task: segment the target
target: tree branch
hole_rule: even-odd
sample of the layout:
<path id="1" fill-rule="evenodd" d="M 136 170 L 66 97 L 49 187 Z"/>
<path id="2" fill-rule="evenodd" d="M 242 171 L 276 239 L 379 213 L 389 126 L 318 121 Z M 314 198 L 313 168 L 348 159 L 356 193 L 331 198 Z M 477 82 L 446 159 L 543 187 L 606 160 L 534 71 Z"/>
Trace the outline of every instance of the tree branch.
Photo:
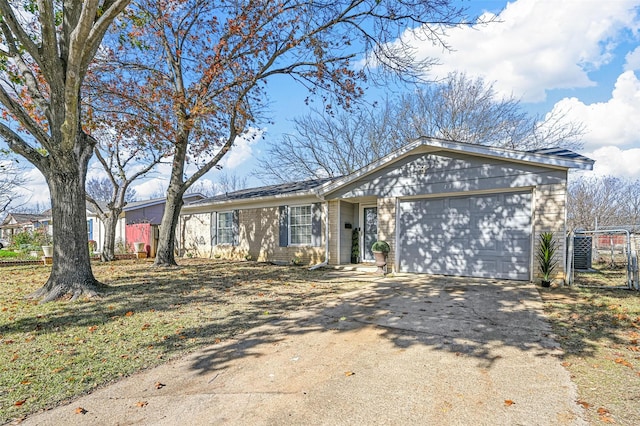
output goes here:
<path id="1" fill-rule="evenodd" d="M 0 134 L 11 150 L 25 157 L 31 162 L 46 176 L 48 168 L 48 161 L 47 157 L 42 156 L 39 152 L 28 144 L 15 132 L 3 123 L 0 122 Z"/>

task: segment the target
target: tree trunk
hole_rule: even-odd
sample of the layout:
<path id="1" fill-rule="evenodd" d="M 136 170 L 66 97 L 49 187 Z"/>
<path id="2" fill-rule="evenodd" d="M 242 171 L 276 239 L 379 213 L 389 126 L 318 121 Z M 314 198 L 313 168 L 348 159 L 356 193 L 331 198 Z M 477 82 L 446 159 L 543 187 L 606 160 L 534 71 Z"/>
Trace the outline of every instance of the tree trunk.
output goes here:
<path id="1" fill-rule="evenodd" d="M 103 220 L 105 228 L 105 237 L 102 249 L 101 260 L 105 262 L 114 261 L 115 259 L 115 246 L 116 232 L 121 209 L 112 209 L 104 216 Z"/>
<path id="2" fill-rule="evenodd" d="M 73 301 L 81 296 L 93 297 L 99 294 L 104 285 L 96 280 L 92 272 L 89 253 L 86 212 L 84 180 L 85 172 L 80 171 L 72 165 L 66 164 L 64 170 L 52 166 L 48 173 L 47 180 L 51 195 L 53 240 L 53 263 L 51 273 L 45 285 L 30 296 L 45 302 L 68 297 Z"/>
<path id="3" fill-rule="evenodd" d="M 188 143 L 188 133 L 185 129 L 178 138 L 174 145 L 175 149 L 165 208 L 161 223 L 159 230 L 159 239 L 154 266 L 176 266 L 175 253 L 175 240 L 180 211 L 184 202 L 183 195 L 187 188 L 183 179 Z"/>
<path id="4" fill-rule="evenodd" d="M 171 191 L 171 187 L 168 193 L 164 213 L 159 230 L 159 241 L 154 266 L 176 266 L 175 253 L 175 235 L 179 219 L 179 213 L 184 202 L 182 196 L 182 192 Z"/>

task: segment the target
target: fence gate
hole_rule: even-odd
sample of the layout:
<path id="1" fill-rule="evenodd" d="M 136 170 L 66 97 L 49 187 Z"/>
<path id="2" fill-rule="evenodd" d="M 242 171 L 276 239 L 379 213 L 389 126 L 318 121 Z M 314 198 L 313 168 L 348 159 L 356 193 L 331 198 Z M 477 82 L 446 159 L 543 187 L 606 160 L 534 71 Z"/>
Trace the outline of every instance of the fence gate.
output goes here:
<path id="1" fill-rule="evenodd" d="M 574 231 L 569 235 L 568 248 L 568 280 L 570 285 L 604 288 L 618 288 L 640 290 L 637 255 L 636 251 L 640 238 L 630 234 L 627 230 L 594 230 L 590 231 Z"/>

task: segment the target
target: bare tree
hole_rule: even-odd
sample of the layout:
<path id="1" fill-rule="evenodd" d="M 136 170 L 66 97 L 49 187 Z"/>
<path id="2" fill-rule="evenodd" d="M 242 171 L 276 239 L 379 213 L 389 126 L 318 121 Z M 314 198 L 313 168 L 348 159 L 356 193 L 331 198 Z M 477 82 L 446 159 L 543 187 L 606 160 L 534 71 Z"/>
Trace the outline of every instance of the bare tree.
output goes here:
<path id="1" fill-rule="evenodd" d="M 472 79 L 461 73 L 451 73 L 445 81 L 428 85 L 417 91 L 403 95 L 394 101 L 387 101 L 381 106 L 359 111 L 336 114 L 314 111 L 309 115 L 294 119 L 294 134 L 287 134 L 271 145 L 255 174 L 264 179 L 272 181 L 282 181 L 344 175 L 352 172 L 421 136 L 427 136 L 463 142 L 525 150 L 544 147 L 559 146 L 574 148 L 578 146 L 578 138 L 583 134 L 583 125 L 576 123 L 568 122 L 561 113 L 553 113 L 543 117 L 526 113 L 518 100 L 512 97 L 500 98 L 495 91 L 492 84 L 487 84 L 482 78 Z"/>
<path id="2" fill-rule="evenodd" d="M 95 208 L 98 217 L 105 225 L 105 237 L 101 253 L 101 261 L 115 261 L 115 253 L 117 222 L 127 203 L 133 199 L 134 191 L 130 188 L 133 182 L 149 173 L 164 157 L 154 144 L 149 143 L 143 139 L 132 140 L 119 134 L 115 135 L 107 131 L 97 133 L 101 136 L 96 136 L 99 142 L 95 147 L 95 155 L 106 174 L 108 178 L 88 182 L 86 197 L 87 201 Z"/>
<path id="3" fill-rule="evenodd" d="M 97 177 L 95 178 L 91 178 L 87 180 L 86 187 L 87 195 L 98 202 L 106 203 L 110 201 L 114 188 L 111 180 L 107 177 L 103 177 L 101 178 Z M 125 195 L 125 200 L 127 203 L 135 201 L 137 196 L 135 189 L 129 187 Z"/>
<path id="4" fill-rule="evenodd" d="M 237 191 L 243 189 L 247 188 L 247 178 L 244 176 L 240 176 L 236 173 L 221 172 L 216 176 L 218 177 L 217 188 L 217 193 L 228 193 Z"/>
<path id="5" fill-rule="evenodd" d="M 293 119 L 294 133 L 286 134 L 269 148 L 269 157 L 261 162 L 259 169 L 253 172 L 259 177 L 265 180 L 282 182 L 308 179 L 312 177 L 335 177 L 348 174 L 403 145 L 406 141 L 398 139 L 391 117 L 394 109 L 391 105 L 385 105 L 381 110 L 356 108 L 350 111 L 333 114 L 325 111 L 312 110 L 312 114 Z"/>
<path id="6" fill-rule="evenodd" d="M 628 221 L 624 211 L 620 209 L 624 203 L 625 182 L 618 178 L 611 176 L 603 177 L 579 177 L 572 180 L 568 188 L 568 224 L 573 229 L 594 229 L 598 227 L 620 225 Z"/>
<path id="7" fill-rule="evenodd" d="M 501 97 L 496 93 L 493 83 L 488 83 L 482 78 L 471 78 L 461 72 L 452 72 L 444 81 L 432 84 L 411 94 L 402 96 L 397 106 L 399 113 L 396 119 L 396 125 L 405 140 L 410 140 L 420 136 L 428 136 L 469 143 L 523 150 L 561 146 L 568 148 L 578 148 L 580 138 L 585 130 L 583 124 L 568 121 L 564 113 L 556 111 L 543 116 L 529 114 L 523 108 L 519 99 L 512 96 Z"/>
<path id="8" fill-rule="evenodd" d="M 0 216 L 4 216 L 4 213 L 7 212 L 10 207 L 16 208 L 21 206 L 23 195 L 18 192 L 18 189 L 24 185 L 26 181 L 23 168 L 19 166 L 17 162 L 8 155 L 4 153 L 0 152 Z"/>
<path id="9" fill-rule="evenodd" d="M 620 222 L 621 224 L 632 225 L 636 226 L 640 225 L 640 179 L 635 179 L 637 180 L 627 182 L 622 190 L 621 199 L 621 208 L 620 210 L 623 216 Z"/>
<path id="10" fill-rule="evenodd" d="M 15 208 L 12 208 L 12 211 L 16 213 L 37 214 L 41 214 L 45 212 L 50 209 L 50 205 L 45 202 L 36 202 L 34 203 L 27 203 L 20 205 Z"/>
<path id="11" fill-rule="evenodd" d="M 207 182 L 199 181 L 192 185 L 187 192 L 191 194 L 200 194 L 206 197 L 212 197 L 216 195 L 233 192 L 247 188 L 247 176 L 241 176 L 234 172 L 227 172 L 221 171 L 216 173 L 217 181 L 215 182 Z"/>
<path id="12" fill-rule="evenodd" d="M 212 182 L 208 181 L 206 183 L 202 181 L 198 181 L 191 186 L 186 193 L 189 194 L 200 194 L 206 197 L 210 197 L 215 196 L 217 192 L 215 186 Z"/>

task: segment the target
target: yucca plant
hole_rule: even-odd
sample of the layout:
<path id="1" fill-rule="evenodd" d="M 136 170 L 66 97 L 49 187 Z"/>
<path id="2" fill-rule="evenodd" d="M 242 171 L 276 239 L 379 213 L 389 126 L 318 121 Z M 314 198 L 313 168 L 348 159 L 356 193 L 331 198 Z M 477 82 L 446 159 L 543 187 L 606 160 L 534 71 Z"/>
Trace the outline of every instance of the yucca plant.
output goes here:
<path id="1" fill-rule="evenodd" d="M 558 263 L 554 257 L 556 250 L 556 242 L 552 232 L 545 232 L 540 235 L 539 248 L 538 246 L 537 258 L 540 270 L 542 274 L 542 285 L 546 287 L 550 286 L 550 278 Z"/>

